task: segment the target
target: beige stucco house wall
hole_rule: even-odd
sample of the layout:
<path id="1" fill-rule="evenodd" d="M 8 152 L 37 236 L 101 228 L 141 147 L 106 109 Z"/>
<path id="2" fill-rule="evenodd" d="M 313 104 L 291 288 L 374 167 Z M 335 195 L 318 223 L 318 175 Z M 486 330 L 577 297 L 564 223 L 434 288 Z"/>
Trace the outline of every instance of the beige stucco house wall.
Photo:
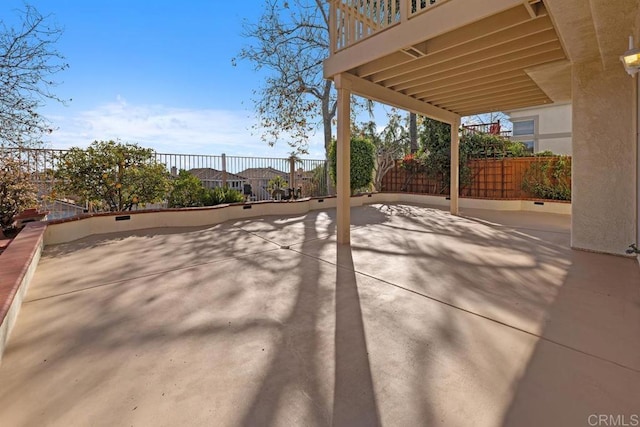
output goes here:
<path id="1" fill-rule="evenodd" d="M 518 141 L 533 144 L 533 148 L 534 152 L 551 151 L 556 154 L 567 155 L 572 155 L 572 105 L 569 103 L 560 103 L 556 104 L 504 112 L 514 125 L 514 133 L 512 139 Z M 527 133 L 530 128 L 533 133 Z"/>

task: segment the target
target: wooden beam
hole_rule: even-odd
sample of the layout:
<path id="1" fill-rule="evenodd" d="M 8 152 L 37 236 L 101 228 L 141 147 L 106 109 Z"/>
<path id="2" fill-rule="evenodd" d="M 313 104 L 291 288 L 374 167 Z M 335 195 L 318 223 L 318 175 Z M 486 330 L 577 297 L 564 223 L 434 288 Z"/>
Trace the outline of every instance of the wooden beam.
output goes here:
<path id="1" fill-rule="evenodd" d="M 384 80 L 382 83 L 387 87 L 396 86 L 419 79 L 445 72 L 450 74 L 456 71 L 463 72 L 472 67 L 476 69 L 480 69 L 498 65 L 502 63 L 511 61 L 516 57 L 538 53 L 561 48 L 560 44 L 554 31 L 550 30 L 533 38 L 523 39 L 518 39 L 493 49 L 472 53 L 464 57 L 453 59 L 426 67 Z"/>
<path id="2" fill-rule="evenodd" d="M 455 95 L 469 93 L 489 88 L 494 88 L 500 85 L 505 85 L 517 83 L 528 82 L 532 79 L 523 72 L 519 72 L 515 73 L 511 72 L 506 77 L 495 78 L 491 80 L 483 79 L 477 82 L 469 83 L 464 86 L 456 85 L 458 84 L 444 86 L 439 88 L 431 89 L 415 94 L 414 96 L 419 99 L 445 95 Z"/>
<path id="3" fill-rule="evenodd" d="M 522 80 L 507 84 L 495 84 L 493 83 L 486 85 L 486 87 L 480 90 L 457 91 L 455 94 L 449 93 L 432 96 L 428 96 L 420 98 L 416 96 L 416 98 L 435 104 L 453 101 L 486 97 L 489 95 L 496 95 L 510 92 L 516 90 L 520 90 L 535 87 L 537 88 L 536 84 L 530 79 L 522 79 Z"/>
<path id="4" fill-rule="evenodd" d="M 504 99 L 512 98 L 533 93 L 547 96 L 539 87 L 534 84 L 528 86 L 523 88 L 503 91 L 500 93 L 492 93 L 487 95 L 470 98 L 460 98 L 454 101 L 442 102 L 437 103 L 430 100 L 426 101 L 436 105 L 449 105 L 451 104 L 462 105 L 466 103 L 476 103 L 480 101 L 489 99 L 498 101 Z"/>
<path id="5" fill-rule="evenodd" d="M 475 82 L 483 80 L 490 81 L 511 72 L 522 75 L 524 74 L 523 69 L 532 66 L 556 61 L 564 58 L 564 52 L 560 49 L 555 50 L 523 58 L 518 58 L 514 60 L 497 67 L 488 68 L 481 71 L 473 70 L 454 76 L 441 75 L 436 78 L 432 78 L 426 79 L 419 84 L 416 81 L 416 85 L 407 90 L 402 93 L 412 96 L 425 90 L 437 87 L 438 84 L 447 85 L 464 85 L 471 82 Z"/>
<path id="6" fill-rule="evenodd" d="M 355 74 L 360 77 L 367 77 L 371 75 L 397 66 L 403 64 L 409 63 L 414 61 L 414 59 L 409 57 L 406 53 L 400 52 L 395 52 L 382 58 L 373 61 L 356 68 Z"/>
<path id="7" fill-rule="evenodd" d="M 462 64 L 455 68 L 441 71 L 435 74 L 413 79 L 413 80 L 397 84 L 392 84 L 385 81 L 383 84 L 388 87 L 401 91 L 409 89 L 423 84 L 465 75 L 471 77 L 485 73 L 488 76 L 503 71 L 501 70 L 522 69 L 531 66 L 525 64 L 539 64 L 555 60 L 565 58 L 560 44 L 557 40 L 542 45 L 522 50 L 517 54 L 509 55 L 480 62 L 466 67 Z M 545 58 L 554 58 L 549 60 Z"/>
<path id="8" fill-rule="evenodd" d="M 552 102 L 546 97 L 538 99 L 532 99 L 525 101 L 510 103 L 506 103 L 498 105 L 497 104 L 491 105 L 479 105 L 472 108 L 459 111 L 457 112 L 462 116 L 467 116 L 487 113 L 501 111 L 505 111 L 528 107 L 540 106 L 549 104 Z"/>
<path id="9" fill-rule="evenodd" d="M 427 51 L 439 51 L 468 43 L 471 41 L 491 35 L 511 26 L 516 26 L 532 19 L 521 3 L 516 7 L 511 8 L 502 12 L 489 15 L 485 15 L 484 19 L 479 19 L 474 22 L 455 30 L 446 32 L 437 37 L 425 38 Z M 461 10 L 468 2 L 463 3 L 458 6 Z M 483 4 L 488 5 L 495 0 L 488 2 L 485 0 Z"/>
<path id="10" fill-rule="evenodd" d="M 533 6 L 529 1 L 530 0 L 524 0 L 523 3 L 528 13 L 530 14 L 531 18 L 535 18 L 537 14 Z"/>
<path id="11" fill-rule="evenodd" d="M 489 96 L 485 98 L 468 101 L 449 102 L 434 104 L 441 108 L 448 108 L 454 111 L 466 110 L 470 108 L 474 108 L 475 106 L 489 104 L 493 105 L 508 102 L 525 101 L 531 99 L 549 99 L 549 97 L 536 87 L 536 88 L 526 91 L 498 96 Z"/>
<path id="12" fill-rule="evenodd" d="M 534 93 L 530 93 L 514 95 L 513 97 L 505 97 L 498 99 L 494 99 L 489 97 L 484 100 L 479 100 L 472 102 L 465 103 L 449 104 L 448 106 L 457 111 L 463 111 L 471 109 L 484 108 L 491 107 L 496 105 L 509 104 L 530 101 L 530 100 L 543 101 L 550 101 L 548 97 L 542 92 Z"/>
<path id="13" fill-rule="evenodd" d="M 369 81 L 347 73 L 343 73 L 343 79 L 351 81 L 351 88 L 352 92 L 369 99 L 387 104 L 431 118 L 440 121 L 450 123 L 455 120 L 456 114 L 448 110 L 442 109 L 403 94 L 373 83 Z"/>
<path id="14" fill-rule="evenodd" d="M 386 67 L 389 69 L 375 73 L 371 73 L 371 80 L 375 82 L 381 81 L 405 74 L 405 73 L 431 67 L 440 63 L 453 60 L 464 57 L 471 54 L 480 53 L 501 48 L 504 44 L 508 45 L 523 39 L 528 39 L 535 35 L 536 39 L 530 44 L 541 43 L 536 37 L 545 37 L 545 33 L 550 32 L 553 34 L 553 38 L 557 40 L 557 36 L 549 18 L 541 18 L 535 20 L 529 21 L 515 27 L 510 27 L 503 31 L 484 37 L 476 39 L 451 49 L 442 50 L 436 52 L 428 51 L 426 56 L 412 61 L 406 61 L 394 67 Z M 359 72 L 359 68 L 357 75 L 362 76 Z"/>

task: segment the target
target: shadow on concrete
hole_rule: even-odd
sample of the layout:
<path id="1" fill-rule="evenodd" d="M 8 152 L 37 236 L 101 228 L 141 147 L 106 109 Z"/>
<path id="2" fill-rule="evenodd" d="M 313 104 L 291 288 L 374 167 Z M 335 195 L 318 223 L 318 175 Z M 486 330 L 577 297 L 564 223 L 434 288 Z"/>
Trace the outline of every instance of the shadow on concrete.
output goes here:
<path id="1" fill-rule="evenodd" d="M 337 250 L 335 317 L 335 377 L 333 411 L 333 426 L 380 426 L 379 414 L 371 371 L 364 324 L 358 291 L 358 285 L 352 259 L 351 248 L 347 245 L 338 245 Z"/>
<path id="2" fill-rule="evenodd" d="M 43 413 L 52 425 L 80 412 L 85 403 L 108 387 L 114 395 L 150 397 L 144 383 L 162 375 L 169 379 L 154 382 L 168 388 L 188 376 L 189 381 L 171 404 L 154 406 L 152 410 L 182 408 L 183 400 L 207 389 L 222 374 L 243 382 L 242 397 L 226 408 L 241 425 L 306 425 L 456 424 L 452 412 L 486 407 L 485 424 L 530 425 L 585 425 L 589 411 L 625 414 L 638 403 L 640 376 L 640 323 L 639 274 L 634 260 L 572 251 L 562 244 L 563 235 L 549 239 L 546 229 L 525 230 L 490 218 L 479 221 L 451 216 L 441 210 L 403 205 L 381 205 L 364 207 L 354 219 L 354 245 L 335 249 L 333 213 L 312 213 L 298 217 L 273 217 L 182 232 L 151 231 L 140 235 L 145 242 L 121 248 L 118 243 L 128 236 L 100 237 L 90 257 L 79 257 L 73 269 L 45 279 L 63 286 L 67 277 L 80 287 L 95 280 L 124 281 L 104 287 L 99 295 L 84 291 L 59 296 L 55 304 L 36 300 L 25 306 L 35 320 L 23 317 L 22 336 L 15 336 L 6 356 L 9 363 L 0 373 L 15 384 L 11 390 L 0 390 L 0 402 L 31 399 L 38 409 L 25 415 L 28 424 L 37 426 Z M 92 248 L 89 241 L 50 252 L 51 257 L 72 257 Z M 133 372 L 137 379 L 119 387 L 108 383 Z M 166 360 L 170 350 L 185 358 L 179 368 Z M 220 368 L 222 361 L 233 370 L 254 369 L 237 377 Z M 299 250 L 283 250 L 276 244 L 301 241 Z M 95 416 L 114 417 L 106 402 Z M 60 307 L 67 304 L 76 310 L 61 317 Z M 122 425 L 142 408 L 132 414 L 117 414 Z M 44 360 L 26 360 L 35 353 Z M 486 332 L 507 329 L 506 335 Z M 534 354 L 525 353 L 529 342 Z M 471 424 L 474 413 L 466 413 Z M 0 412 L 11 410 L 7 403 Z"/>
<path id="3" fill-rule="evenodd" d="M 633 425 L 640 415 L 640 275 L 636 260 L 616 256 L 574 251 L 570 255 L 572 263 L 567 275 L 553 302 L 546 310 L 546 321 L 541 335 L 521 377 L 516 379 L 512 386 L 513 397 L 501 424 L 506 426 L 573 425 Z M 599 418 L 600 414 L 605 416 L 605 421 Z"/>

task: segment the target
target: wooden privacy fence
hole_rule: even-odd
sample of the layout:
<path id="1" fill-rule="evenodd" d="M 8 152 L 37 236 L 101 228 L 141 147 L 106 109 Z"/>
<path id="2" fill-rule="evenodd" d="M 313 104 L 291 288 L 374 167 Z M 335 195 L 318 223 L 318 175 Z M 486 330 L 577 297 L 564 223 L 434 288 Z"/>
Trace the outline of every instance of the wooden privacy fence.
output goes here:
<path id="1" fill-rule="evenodd" d="M 527 199 L 539 198 L 523 189 L 523 181 L 526 173 L 533 163 L 554 161 L 549 157 L 521 157 L 519 158 L 487 159 L 472 159 L 466 164 L 469 168 L 468 182 L 461 182 L 460 196 L 497 199 Z M 449 195 L 448 179 L 444 176 L 429 177 L 423 172 L 413 172 L 402 167 L 402 161 L 398 161 L 395 167 L 386 174 L 382 181 L 382 191 L 408 192 L 438 195 Z"/>

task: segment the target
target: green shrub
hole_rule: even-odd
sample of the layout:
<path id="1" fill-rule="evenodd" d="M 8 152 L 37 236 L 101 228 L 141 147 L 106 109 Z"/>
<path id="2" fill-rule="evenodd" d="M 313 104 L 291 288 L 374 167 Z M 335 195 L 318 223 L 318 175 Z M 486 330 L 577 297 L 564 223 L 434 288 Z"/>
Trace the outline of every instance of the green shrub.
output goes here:
<path id="1" fill-rule="evenodd" d="M 460 145 L 461 155 L 465 155 L 467 159 L 478 158 L 492 158 L 515 157 L 527 157 L 532 155 L 521 141 L 513 141 L 496 135 L 480 133 L 464 133 L 460 140 Z"/>
<path id="2" fill-rule="evenodd" d="M 1 231 L 10 228 L 14 222 L 12 218 L 29 208 L 37 207 L 37 189 L 31 181 L 29 175 L 26 170 L 26 165 L 19 160 L 11 157 L 0 156 L 0 236 L 3 235 Z"/>
<path id="3" fill-rule="evenodd" d="M 539 152 L 534 155 L 537 157 L 551 157 L 558 156 L 549 150 L 544 150 L 546 151 Z"/>
<path id="4" fill-rule="evenodd" d="M 571 159 L 567 156 L 559 156 L 555 157 L 542 157 L 530 165 L 529 169 L 525 173 L 523 177 L 522 189 L 534 196 L 538 198 L 552 200 L 571 200 L 571 187 L 570 183 L 571 175 Z"/>
<path id="5" fill-rule="evenodd" d="M 178 177 L 173 182 L 173 187 L 168 196 L 168 206 L 172 208 L 195 207 L 204 206 L 207 189 L 204 188 L 201 181 L 195 176 L 185 170 L 180 170 Z"/>
<path id="6" fill-rule="evenodd" d="M 170 179 L 165 165 L 158 162 L 152 149 L 144 148 L 134 144 L 111 141 L 95 141 L 86 149 L 73 147 L 61 156 L 55 173 L 56 183 L 56 191 L 65 194 L 73 195 L 91 203 L 100 210 L 113 211 L 131 210 L 134 205 L 159 202 L 165 200 L 170 188 Z"/>
<path id="7" fill-rule="evenodd" d="M 351 158 L 350 167 L 350 184 L 351 194 L 363 189 L 369 189 L 373 180 L 373 172 L 375 165 L 375 146 L 370 140 L 362 137 L 352 137 L 350 143 Z M 333 183 L 336 184 L 337 180 L 337 155 L 336 148 L 337 144 L 334 139 L 329 148 L 329 161 L 330 173 Z"/>
<path id="8" fill-rule="evenodd" d="M 218 187 L 207 191 L 204 200 L 204 206 L 211 206 L 221 204 L 244 202 L 244 195 L 240 191 L 226 187 Z"/>

